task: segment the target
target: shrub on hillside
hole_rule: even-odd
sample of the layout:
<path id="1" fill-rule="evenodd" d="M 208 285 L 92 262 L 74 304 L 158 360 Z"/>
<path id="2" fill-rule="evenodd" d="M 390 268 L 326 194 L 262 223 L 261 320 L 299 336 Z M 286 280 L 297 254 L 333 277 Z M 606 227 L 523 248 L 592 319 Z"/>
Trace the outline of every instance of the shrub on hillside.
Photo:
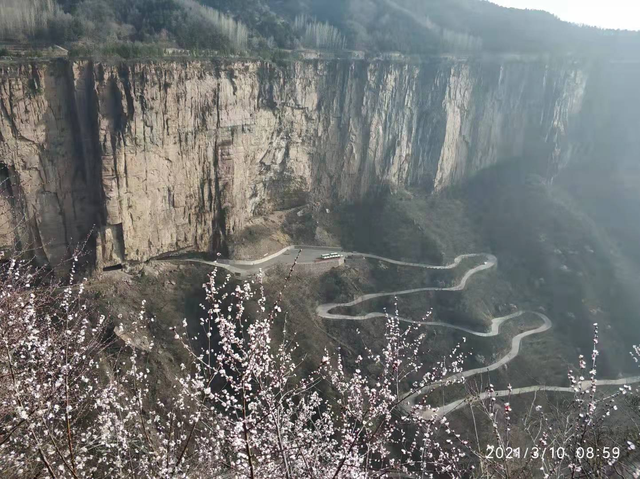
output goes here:
<path id="1" fill-rule="evenodd" d="M 150 319 L 143 307 L 129 322 L 115 319 L 115 332 L 121 339 L 119 350 L 106 351 L 112 341 L 106 319 L 93 313 L 84 298 L 84 281 L 74 284 L 75 268 L 67 285 L 53 280 L 48 271 L 15 259 L 0 265 L 0 472 L 3 477 L 153 477 L 352 478 L 387 477 L 394 474 L 496 477 L 532 477 L 541 469 L 546 477 L 608 475 L 635 446 L 631 443 L 618 444 L 601 432 L 603 423 L 615 409 L 615 399 L 630 392 L 629 386 L 605 398 L 596 395 L 597 328 L 590 365 L 581 357 L 578 373 L 589 375 L 586 388 L 578 374 L 570 376 L 576 397 L 558 424 L 539 407 L 525 422 L 538 448 L 563 448 L 567 455 L 550 455 L 526 462 L 487 458 L 481 443 L 468 443 L 436 409 L 423 404 L 423 394 L 460 381 L 463 359 L 462 343 L 437 364 L 423 364 L 418 360 L 424 336 L 419 325 L 403 328 L 397 313 L 386 316 L 385 343 L 381 350 L 365 350 L 355 361 L 354 371 L 346 369 L 340 352 L 327 352 L 313 372 L 302 375 L 295 340 L 273 341 L 282 293 L 271 304 L 264 295 L 260 279 L 236 285 L 214 271 L 205 286 L 208 306 L 202 305 L 202 317 L 173 330 L 174 340 L 183 347 L 189 359 L 183 363 L 162 399 L 151 394 L 153 378 L 147 364 L 158 348 L 148 337 Z M 507 449 L 516 427 L 509 402 L 500 404 L 491 385 L 483 396 L 493 444 Z M 576 452 L 592 446 L 616 448 L 618 453 L 598 463 Z M 541 427 L 529 427 L 537 420 Z"/>

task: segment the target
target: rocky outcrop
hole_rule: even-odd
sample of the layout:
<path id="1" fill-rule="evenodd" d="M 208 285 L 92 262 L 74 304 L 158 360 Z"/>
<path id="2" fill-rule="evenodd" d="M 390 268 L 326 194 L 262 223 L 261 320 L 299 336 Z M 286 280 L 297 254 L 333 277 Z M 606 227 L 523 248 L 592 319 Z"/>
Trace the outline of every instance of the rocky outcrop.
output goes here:
<path id="1" fill-rule="evenodd" d="M 12 207 L 3 209 L 1 236 L 5 239 L 16 239 L 24 249 L 34 249 L 56 264 L 65 257 L 69 247 L 86 239 L 95 220 L 96 201 L 94 195 L 99 186 L 91 172 L 90 158 L 82 154 L 84 139 L 81 134 L 79 114 L 71 65 L 64 61 L 41 65 L 4 66 L 0 74 L 0 170 L 4 178 L 2 202 Z"/>
<path id="2" fill-rule="evenodd" d="M 578 64 L 549 65 L 539 62 L 469 62 L 439 59 L 423 63 L 344 61 L 302 61 L 279 66 L 257 61 L 163 61 L 114 65 L 85 62 L 0 65 L 0 174 L 7 178 L 0 210 L 6 225 L 0 228 L 0 239 L 17 235 L 21 241 L 33 244 L 50 261 L 58 261 L 72 245 L 94 232 L 96 259 L 101 268 L 182 251 L 212 251 L 223 246 L 226 236 L 241 229 L 254 216 L 311 202 L 355 201 L 383 186 L 408 186 L 439 190 L 504 159 L 532 156 L 543 173 L 553 175 L 558 166 L 570 161 L 574 148 L 569 133 L 581 109 L 588 76 Z"/>

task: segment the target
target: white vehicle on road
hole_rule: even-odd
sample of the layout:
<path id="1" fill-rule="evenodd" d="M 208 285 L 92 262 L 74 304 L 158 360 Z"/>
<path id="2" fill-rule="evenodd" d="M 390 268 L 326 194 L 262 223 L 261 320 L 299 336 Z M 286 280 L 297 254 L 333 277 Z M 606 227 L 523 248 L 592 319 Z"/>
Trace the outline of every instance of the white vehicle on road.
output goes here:
<path id="1" fill-rule="evenodd" d="M 337 259 L 342 257 L 344 256 L 338 253 L 328 253 L 326 254 L 322 254 L 319 259 L 320 261 L 333 259 Z"/>

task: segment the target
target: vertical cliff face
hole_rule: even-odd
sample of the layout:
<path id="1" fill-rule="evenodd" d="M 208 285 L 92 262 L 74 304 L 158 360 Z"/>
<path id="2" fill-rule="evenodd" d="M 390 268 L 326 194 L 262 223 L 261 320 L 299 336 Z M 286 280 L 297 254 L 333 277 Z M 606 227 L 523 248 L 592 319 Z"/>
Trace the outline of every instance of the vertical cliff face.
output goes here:
<path id="1" fill-rule="evenodd" d="M 211 251 L 224 245 L 225 236 L 239 230 L 253 216 L 310 202 L 354 201 L 383 186 L 420 186 L 436 190 L 460 181 L 497 162 L 533 152 L 540 171 L 550 176 L 574 154 L 569 132 L 580 113 L 588 75 L 575 65 L 550 66 L 535 62 L 472 63 L 436 59 L 430 63 L 411 64 L 357 61 L 297 62 L 281 67 L 254 61 L 133 63 L 118 65 L 64 62 L 0 67 L 0 174 L 7 178 L 0 210 L 6 224 L 0 231 L 5 244 L 14 233 L 23 241 L 31 241 L 50 261 L 57 261 L 70 246 L 96 228 L 98 265 L 107 267 L 179 251 Z"/>
<path id="2" fill-rule="evenodd" d="M 84 140 L 80 134 L 80 120 L 71 66 L 66 63 L 52 63 L 43 68 L 35 65 L 24 65 L 3 68 L 0 74 L 0 171 L 3 177 L 2 213 L 0 232 L 6 245 L 18 240 L 23 248 L 34 249 L 56 264 L 66 255 L 68 246 L 85 240 L 95 217 L 95 203 L 93 193 L 98 187 L 82 152 Z"/>

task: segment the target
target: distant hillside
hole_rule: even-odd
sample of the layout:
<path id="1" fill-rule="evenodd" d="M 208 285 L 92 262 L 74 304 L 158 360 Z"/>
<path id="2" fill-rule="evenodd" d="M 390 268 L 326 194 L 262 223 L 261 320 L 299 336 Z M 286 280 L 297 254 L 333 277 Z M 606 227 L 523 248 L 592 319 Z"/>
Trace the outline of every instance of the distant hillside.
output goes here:
<path id="1" fill-rule="evenodd" d="M 214 50 L 223 53 L 264 51 L 273 49 L 356 50 L 371 52 L 398 52 L 418 55 L 496 53 L 541 54 L 610 57 L 634 59 L 640 58 L 640 33 L 612 31 L 569 24 L 545 12 L 508 9 L 483 0 L 4 0 L 0 16 L 0 40 L 45 40 L 62 44 L 103 45 L 110 42 L 143 42 L 190 49 Z"/>

